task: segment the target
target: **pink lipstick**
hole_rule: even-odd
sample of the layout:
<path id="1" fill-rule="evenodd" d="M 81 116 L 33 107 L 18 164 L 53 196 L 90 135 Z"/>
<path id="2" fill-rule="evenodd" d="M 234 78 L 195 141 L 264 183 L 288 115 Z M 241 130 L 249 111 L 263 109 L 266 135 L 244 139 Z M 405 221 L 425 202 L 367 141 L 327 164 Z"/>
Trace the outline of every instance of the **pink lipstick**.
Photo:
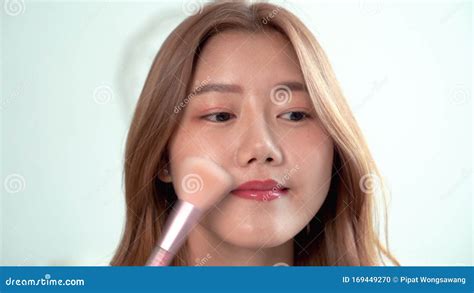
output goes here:
<path id="1" fill-rule="evenodd" d="M 247 182 L 239 186 L 231 192 L 233 195 L 248 199 L 251 199 L 259 201 L 269 201 L 277 199 L 287 194 L 289 188 L 271 179 L 266 179 L 268 180 L 260 181 L 256 180 Z"/>

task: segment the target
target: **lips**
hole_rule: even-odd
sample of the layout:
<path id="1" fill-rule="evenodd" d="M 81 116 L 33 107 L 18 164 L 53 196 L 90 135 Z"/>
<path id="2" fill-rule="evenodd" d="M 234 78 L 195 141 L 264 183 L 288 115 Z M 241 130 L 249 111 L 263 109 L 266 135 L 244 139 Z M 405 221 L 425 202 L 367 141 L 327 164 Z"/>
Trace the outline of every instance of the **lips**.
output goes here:
<path id="1" fill-rule="evenodd" d="M 274 200 L 280 198 L 288 193 L 289 188 L 280 184 L 274 180 L 268 179 L 269 180 L 260 181 L 256 180 L 247 182 L 239 186 L 231 192 L 232 194 L 243 198 L 256 200 L 259 201 L 269 201 Z"/>

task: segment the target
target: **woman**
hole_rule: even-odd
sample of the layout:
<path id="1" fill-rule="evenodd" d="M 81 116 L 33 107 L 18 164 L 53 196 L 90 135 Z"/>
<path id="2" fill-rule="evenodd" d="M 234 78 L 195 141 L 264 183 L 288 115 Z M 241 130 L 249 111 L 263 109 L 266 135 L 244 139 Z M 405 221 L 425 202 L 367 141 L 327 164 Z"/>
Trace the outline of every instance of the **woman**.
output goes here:
<path id="1" fill-rule="evenodd" d="M 226 2 L 207 4 L 199 13 L 184 20 L 164 42 L 153 63 L 137 105 L 128 136 L 125 159 L 126 224 L 124 234 L 111 265 L 144 265 L 153 249 L 176 199 L 173 171 L 188 156 L 206 156 L 218 163 L 230 173 L 240 185 L 250 181 L 260 186 L 274 186 L 274 196 L 262 198 L 236 188 L 208 212 L 190 234 L 185 244 L 175 258 L 172 265 L 266 265 L 325 266 L 382 265 L 386 259 L 399 264 L 379 240 L 374 216 L 374 196 L 385 192 L 377 169 L 355 120 L 344 98 L 325 54 L 312 34 L 297 17 L 281 7 L 265 3 Z"/>

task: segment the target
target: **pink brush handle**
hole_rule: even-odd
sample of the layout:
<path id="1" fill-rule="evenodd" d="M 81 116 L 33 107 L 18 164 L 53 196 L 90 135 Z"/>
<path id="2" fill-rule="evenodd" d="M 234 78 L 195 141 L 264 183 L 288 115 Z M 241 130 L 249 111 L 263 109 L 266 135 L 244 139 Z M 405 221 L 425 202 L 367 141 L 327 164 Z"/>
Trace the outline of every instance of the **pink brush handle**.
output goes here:
<path id="1" fill-rule="evenodd" d="M 160 247 L 155 247 L 155 248 L 150 257 L 146 265 L 147 266 L 169 266 L 172 261 L 173 257 L 173 255 L 169 252 L 165 250 Z"/>
<path id="2" fill-rule="evenodd" d="M 202 212 L 194 205 L 188 202 L 179 200 L 173 208 L 173 211 L 170 215 L 166 223 L 161 239 L 158 244 L 154 249 L 146 264 L 148 266 L 166 266 L 170 264 L 173 258 L 184 242 L 190 232 L 198 222 L 202 214 Z"/>

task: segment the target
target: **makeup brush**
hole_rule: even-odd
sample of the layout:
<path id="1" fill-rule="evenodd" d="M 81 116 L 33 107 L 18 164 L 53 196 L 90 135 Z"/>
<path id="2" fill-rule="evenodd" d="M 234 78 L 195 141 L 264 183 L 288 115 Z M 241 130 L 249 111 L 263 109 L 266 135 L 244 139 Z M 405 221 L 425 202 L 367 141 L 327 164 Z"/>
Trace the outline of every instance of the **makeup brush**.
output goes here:
<path id="1" fill-rule="evenodd" d="M 165 225 L 164 231 L 146 264 L 148 266 L 168 266 L 184 242 L 190 232 L 199 221 L 206 211 L 221 200 L 231 191 L 234 183 L 232 176 L 221 167 L 211 160 L 206 158 L 198 157 L 189 157 L 182 162 L 172 175 L 174 182 L 174 186 L 178 199 Z"/>

